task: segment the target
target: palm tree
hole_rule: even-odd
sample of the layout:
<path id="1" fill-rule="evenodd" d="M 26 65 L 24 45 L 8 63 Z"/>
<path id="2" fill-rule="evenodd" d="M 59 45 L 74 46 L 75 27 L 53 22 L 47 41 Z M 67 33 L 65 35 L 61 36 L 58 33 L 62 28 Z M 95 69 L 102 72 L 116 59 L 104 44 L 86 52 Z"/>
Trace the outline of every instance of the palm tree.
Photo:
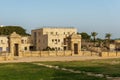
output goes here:
<path id="1" fill-rule="evenodd" d="M 105 37 L 107 42 L 107 46 L 109 49 L 111 37 L 112 35 L 109 33 L 106 33 Z"/>
<path id="2" fill-rule="evenodd" d="M 92 36 L 94 41 L 94 45 L 95 45 L 96 37 L 98 34 L 97 32 L 91 32 L 91 36 Z"/>

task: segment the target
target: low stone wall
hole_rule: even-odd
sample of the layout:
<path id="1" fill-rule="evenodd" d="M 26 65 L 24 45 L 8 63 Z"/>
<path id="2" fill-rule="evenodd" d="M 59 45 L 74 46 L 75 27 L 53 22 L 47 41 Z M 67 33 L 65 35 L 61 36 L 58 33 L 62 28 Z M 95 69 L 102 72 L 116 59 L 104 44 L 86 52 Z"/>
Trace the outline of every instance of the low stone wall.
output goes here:
<path id="1" fill-rule="evenodd" d="M 14 57 L 10 55 L 12 53 L 4 53 L 4 54 L 0 56 L 0 61 L 11 60 L 15 59 L 14 58 Z"/>
<path id="2" fill-rule="evenodd" d="M 42 57 L 53 56 L 99 56 L 99 53 L 92 52 L 88 51 L 79 51 L 78 54 L 74 54 L 74 51 L 29 51 L 27 52 L 22 52 L 20 56 L 23 57 L 35 57 L 33 56 L 37 57 L 41 57 L 44 56 Z"/>
<path id="3" fill-rule="evenodd" d="M 99 53 L 88 51 L 83 51 L 81 52 L 82 56 L 99 56 Z"/>
<path id="4" fill-rule="evenodd" d="M 36 56 L 34 57 L 43 56 L 45 57 L 50 56 L 72 56 L 73 52 L 71 51 L 30 51 L 26 52 L 22 52 L 21 51 L 20 56 L 25 57 L 29 57 L 34 56 L 32 57 Z"/>
<path id="5" fill-rule="evenodd" d="M 99 55 L 102 57 L 119 57 L 120 56 L 120 52 L 103 52 Z"/>
<path id="6" fill-rule="evenodd" d="M 56 56 L 92 56 L 107 57 L 119 57 L 120 56 L 120 52 L 105 52 L 99 53 L 88 51 L 79 51 L 79 54 L 74 54 L 74 51 L 29 51 L 25 52 L 20 52 L 19 58 L 20 57 L 41 57 Z M 2 56 L 4 55 L 0 56 L 0 61 L 8 60 L 12 60 L 17 58 L 19 57 L 13 57 L 15 56 L 11 55 L 11 53 L 6 53 L 6 55 Z"/>
<path id="7" fill-rule="evenodd" d="M 5 59 L 5 57 L 1 56 L 0 57 L 0 61 L 4 61 Z"/>

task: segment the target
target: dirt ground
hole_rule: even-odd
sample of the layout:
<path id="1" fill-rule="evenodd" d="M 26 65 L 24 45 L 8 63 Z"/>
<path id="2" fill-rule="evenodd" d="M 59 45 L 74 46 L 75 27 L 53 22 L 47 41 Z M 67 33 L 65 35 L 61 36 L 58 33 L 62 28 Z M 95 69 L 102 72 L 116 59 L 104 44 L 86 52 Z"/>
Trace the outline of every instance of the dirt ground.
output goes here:
<path id="1" fill-rule="evenodd" d="M 14 60 L 0 61 L 0 63 L 4 63 L 17 62 L 29 62 L 42 61 L 78 61 L 87 60 L 100 59 L 109 59 L 116 58 L 120 58 L 120 57 L 105 57 L 91 56 L 58 56 L 56 57 L 27 57 L 15 58 Z"/>

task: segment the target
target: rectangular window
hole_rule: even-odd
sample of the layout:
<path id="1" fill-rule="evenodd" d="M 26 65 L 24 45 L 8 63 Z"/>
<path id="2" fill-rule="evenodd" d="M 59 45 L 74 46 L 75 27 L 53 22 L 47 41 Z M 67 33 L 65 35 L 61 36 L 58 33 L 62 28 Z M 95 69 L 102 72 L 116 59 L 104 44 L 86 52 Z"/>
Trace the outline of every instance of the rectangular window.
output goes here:
<path id="1" fill-rule="evenodd" d="M 54 39 L 52 39 L 52 42 L 54 42 Z"/>
<path id="2" fill-rule="evenodd" d="M 60 47 L 58 47 L 58 50 L 60 50 Z"/>
<path id="3" fill-rule="evenodd" d="M 68 36 L 70 33 L 71 32 L 68 32 Z"/>
<path id="4" fill-rule="evenodd" d="M 36 43 L 37 39 L 37 35 L 35 31 L 34 33 L 34 42 L 36 45 L 37 41 Z"/>
<path id="5" fill-rule="evenodd" d="M 24 47 L 24 50 L 27 50 L 27 47 Z"/>
<path id="6" fill-rule="evenodd" d="M 53 32 L 50 33 L 53 34 Z"/>
<path id="7" fill-rule="evenodd" d="M 57 39 L 55 39 L 55 44 L 57 44 Z"/>
<path id="8" fill-rule="evenodd" d="M 55 50 L 57 50 L 57 47 L 55 47 Z"/>
<path id="9" fill-rule="evenodd" d="M 60 42 L 60 39 L 58 39 L 58 42 Z"/>
<path id="10" fill-rule="evenodd" d="M 21 43 L 24 44 L 24 40 L 21 40 Z"/>
<path id="11" fill-rule="evenodd" d="M 1 53 L 3 48 L 1 47 L 0 47 L 0 51 Z"/>
<path id="12" fill-rule="evenodd" d="M 9 52 L 9 47 L 6 47 L 6 52 Z"/>

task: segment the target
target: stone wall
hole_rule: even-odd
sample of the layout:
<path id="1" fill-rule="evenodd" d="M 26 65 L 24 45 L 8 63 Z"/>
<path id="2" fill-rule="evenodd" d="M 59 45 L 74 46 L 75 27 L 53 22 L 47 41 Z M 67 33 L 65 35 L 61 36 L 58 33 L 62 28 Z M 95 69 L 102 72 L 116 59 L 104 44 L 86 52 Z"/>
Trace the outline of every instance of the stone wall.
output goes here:
<path id="1" fill-rule="evenodd" d="M 105 52 L 99 53 L 88 51 L 79 51 L 79 54 L 74 54 L 74 51 L 69 51 L 71 50 L 67 51 L 32 51 L 22 52 L 20 56 L 23 57 L 30 57 L 34 56 L 32 57 L 36 56 L 40 57 L 38 56 L 42 57 L 43 55 L 43 57 L 54 56 L 94 56 L 107 57 L 113 57 L 120 56 L 120 52 Z"/>
<path id="2" fill-rule="evenodd" d="M 21 52 L 21 55 L 19 56 L 24 57 L 33 57 L 31 56 L 35 57 L 34 56 L 38 57 L 38 56 L 42 57 L 53 56 L 71 56 L 73 54 L 72 51 L 29 51 L 25 52 Z"/>
<path id="3" fill-rule="evenodd" d="M 102 57 L 119 57 L 120 56 L 120 52 L 114 52 L 116 51 L 112 52 L 103 52 L 99 55 Z"/>
<path id="4" fill-rule="evenodd" d="M 106 52 L 98 53 L 87 51 L 79 51 L 79 54 L 74 54 L 74 51 L 25 51 L 20 53 L 22 54 L 19 56 L 20 57 L 45 57 L 54 56 L 52 57 L 61 56 L 85 56 L 83 57 L 87 56 L 85 57 L 89 56 L 90 58 L 90 56 L 99 57 L 120 57 L 120 52 Z M 8 60 L 12 60 L 16 58 L 19 58 L 17 57 L 13 57 L 15 56 L 10 55 L 10 53 L 5 53 L 8 55 L 4 55 L 0 56 L 0 61 Z"/>

